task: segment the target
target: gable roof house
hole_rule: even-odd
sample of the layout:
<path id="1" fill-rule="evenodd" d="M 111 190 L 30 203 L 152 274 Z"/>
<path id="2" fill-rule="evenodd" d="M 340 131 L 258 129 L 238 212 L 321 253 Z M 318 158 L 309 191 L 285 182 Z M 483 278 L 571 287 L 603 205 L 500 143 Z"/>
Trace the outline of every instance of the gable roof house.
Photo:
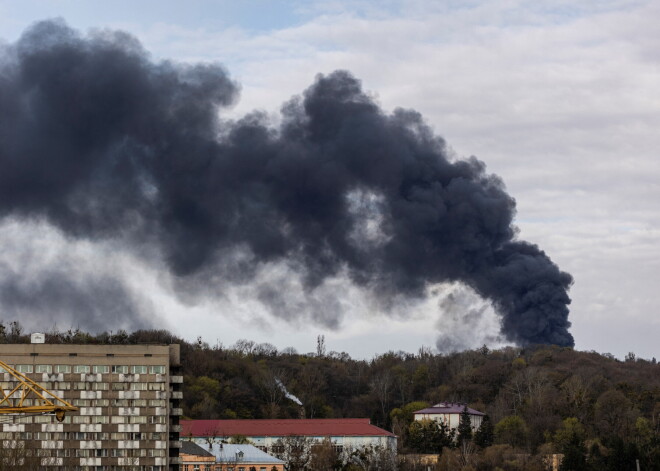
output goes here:
<path id="1" fill-rule="evenodd" d="M 215 444 L 211 447 L 204 447 L 191 441 L 182 441 L 181 454 L 182 471 L 283 471 L 285 462 L 263 452 L 252 445 L 244 444 Z"/>
<path id="2" fill-rule="evenodd" d="M 442 422 L 449 426 L 452 429 L 457 429 L 460 422 L 460 417 L 466 407 L 466 404 L 460 403 L 441 402 L 431 407 L 419 410 L 414 412 L 414 420 L 418 421 L 425 420 L 433 420 L 439 423 Z M 470 421 L 473 431 L 479 428 L 485 414 L 474 409 L 468 407 L 467 411 L 470 417 Z"/>
<path id="3" fill-rule="evenodd" d="M 246 471 L 283 471 L 285 462 L 264 452 L 252 445 L 246 444 L 216 444 L 212 444 L 211 452 L 215 457 L 217 464 L 222 466 L 216 469 L 224 471 L 233 467 L 235 471 L 241 471 L 242 468 Z"/>
<path id="4" fill-rule="evenodd" d="M 214 455 L 197 444 L 189 441 L 183 441 L 180 448 L 181 467 L 182 471 L 220 471 L 215 469 L 215 464 L 216 460 Z"/>

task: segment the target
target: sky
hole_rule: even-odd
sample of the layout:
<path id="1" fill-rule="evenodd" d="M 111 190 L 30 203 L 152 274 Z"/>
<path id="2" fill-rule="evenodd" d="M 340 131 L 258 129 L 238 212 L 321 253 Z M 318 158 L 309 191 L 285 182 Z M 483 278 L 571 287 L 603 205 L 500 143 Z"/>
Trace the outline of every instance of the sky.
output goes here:
<path id="1" fill-rule="evenodd" d="M 240 100 L 223 116 L 236 119 L 254 110 L 265 112 L 277 123 L 282 104 L 308 87 L 319 73 L 327 74 L 338 69 L 349 70 L 386 112 L 400 107 L 419 111 L 435 133 L 444 138 L 457 159 L 474 155 L 486 164 L 488 172 L 499 175 L 516 201 L 519 238 L 539 245 L 560 268 L 574 277 L 570 318 L 576 349 L 610 353 L 622 359 L 629 351 L 643 358 L 659 357 L 660 191 L 660 28 L 660 3 L 652 1 L 349 1 L 126 1 L 0 1 L 0 45 L 14 43 L 33 22 L 58 17 L 82 33 L 94 29 L 124 30 L 137 38 L 156 61 L 220 63 L 240 86 Z M 187 339 L 229 346 L 242 338 L 306 352 L 315 350 L 317 335 L 324 335 L 327 348 L 364 358 L 392 350 L 415 352 L 421 347 L 457 349 L 505 345 L 498 335 L 498 317 L 486 301 L 460 285 L 438 286 L 426 301 L 384 315 L 363 293 L 343 280 L 333 280 L 325 289 L 324 298 L 343 305 L 346 313 L 336 329 L 306 321 L 288 322 L 267 312 L 244 286 L 228 290 L 221 298 L 208 295 L 191 297 L 177 290 L 177 282 L 107 241 L 74 240 L 43 221 L 22 221 L 6 218 L 0 222 L 2 274 L 60 270 L 63 265 L 89 276 L 118 273 L 134 294 L 143 326 L 165 327 Z M 57 307 L 37 305 L 44 314 L 39 325 L 27 325 L 29 329 L 75 328 L 64 303 Z M 95 312 L 96 319 L 84 327 L 103 329 L 103 312 Z M 5 320 L 20 319 L 20 311 L 5 310 Z M 301 289 L 283 276 L 283 289 Z M 111 309 L 132 309 L 120 300 Z"/>

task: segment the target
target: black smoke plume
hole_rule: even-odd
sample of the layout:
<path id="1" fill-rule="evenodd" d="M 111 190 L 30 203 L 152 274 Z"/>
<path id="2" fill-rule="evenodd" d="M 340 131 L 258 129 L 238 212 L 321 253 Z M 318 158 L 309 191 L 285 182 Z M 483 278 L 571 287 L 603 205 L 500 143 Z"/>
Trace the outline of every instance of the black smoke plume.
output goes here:
<path id="1" fill-rule="evenodd" d="M 239 89 L 220 65 L 190 65 L 152 61 L 136 39 L 124 33 L 103 31 L 82 35 L 58 21 L 44 21 L 29 28 L 16 43 L 5 46 L 0 58 L 0 217 L 47 221 L 72 238 L 92 240 L 120 240 L 135 247 L 154 247 L 175 276 L 184 279 L 220 266 L 236 249 L 250 255 L 241 259 L 239 272 L 223 271 L 221 277 L 243 276 L 242 283 L 261 265 L 286 260 L 302 277 L 308 291 L 343 271 L 353 283 L 385 300 L 397 297 L 423 297 L 435 283 L 461 281 L 492 302 L 501 317 L 504 337 L 513 342 L 573 345 L 568 314 L 570 275 L 561 271 L 539 247 L 516 239 L 515 204 L 499 178 L 486 173 L 484 164 L 475 158 L 452 160 L 442 139 L 434 135 L 418 113 L 401 109 L 385 114 L 349 72 L 339 71 L 318 78 L 306 91 L 283 106 L 281 123 L 276 127 L 258 112 L 233 123 L 220 119 L 220 110 L 236 102 Z M 4 286 L 2 299 L 10 297 Z"/>

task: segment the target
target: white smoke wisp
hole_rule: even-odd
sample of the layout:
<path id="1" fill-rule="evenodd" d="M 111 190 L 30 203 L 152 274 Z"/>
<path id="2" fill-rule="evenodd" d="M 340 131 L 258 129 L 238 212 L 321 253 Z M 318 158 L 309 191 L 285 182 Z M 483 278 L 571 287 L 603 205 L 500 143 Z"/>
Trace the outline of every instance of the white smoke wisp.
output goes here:
<path id="1" fill-rule="evenodd" d="M 289 392 L 288 391 L 284 385 L 280 380 L 276 378 L 276 382 L 279 388 L 280 388 L 287 398 L 293 401 L 297 404 L 301 406 L 303 405 L 301 401 L 294 395 Z"/>
<path id="2" fill-rule="evenodd" d="M 509 344 L 500 333 L 499 319 L 490 302 L 483 299 L 471 289 L 459 283 L 454 283 L 438 287 L 433 297 L 440 311 L 436 323 L 438 334 L 436 345 L 439 352 L 447 353 L 477 348 L 486 344 L 494 349 Z"/>

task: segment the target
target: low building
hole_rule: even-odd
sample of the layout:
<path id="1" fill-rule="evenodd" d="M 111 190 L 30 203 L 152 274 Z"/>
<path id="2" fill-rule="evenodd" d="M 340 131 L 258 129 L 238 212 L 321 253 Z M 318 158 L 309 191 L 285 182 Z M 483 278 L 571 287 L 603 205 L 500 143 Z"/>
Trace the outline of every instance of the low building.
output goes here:
<path id="1" fill-rule="evenodd" d="M 285 462 L 267 454 L 252 445 L 246 444 L 214 444 L 209 447 L 203 447 L 192 441 L 183 441 L 180 455 L 183 466 L 183 471 L 284 471 Z"/>
<path id="2" fill-rule="evenodd" d="M 216 466 L 216 459 L 214 455 L 197 444 L 189 441 L 183 441 L 180 451 L 180 457 L 182 465 L 182 471 L 218 471 L 221 469 Z"/>
<path id="3" fill-rule="evenodd" d="M 212 444 L 211 452 L 214 456 L 216 461 L 216 471 L 284 471 L 285 462 L 264 452 L 252 445 L 246 444 L 221 444 Z"/>
<path id="4" fill-rule="evenodd" d="M 396 449 L 397 437 L 392 433 L 371 424 L 369 419 L 278 419 L 256 420 L 182 420 L 182 438 L 192 440 L 201 445 L 228 442 L 235 436 L 244 436 L 258 448 L 266 453 L 278 454 L 281 441 L 289 437 L 302 437 L 319 443 L 329 439 L 337 452 L 367 447 Z"/>
<path id="5" fill-rule="evenodd" d="M 457 429 L 460 422 L 460 417 L 466 407 L 466 404 L 460 403 L 455 403 L 443 402 L 434 405 L 431 407 L 420 410 L 414 412 L 414 420 L 418 421 L 427 420 L 431 420 L 448 425 L 452 429 Z M 467 411 L 470 417 L 471 425 L 474 431 L 479 428 L 485 414 L 468 407 Z"/>

